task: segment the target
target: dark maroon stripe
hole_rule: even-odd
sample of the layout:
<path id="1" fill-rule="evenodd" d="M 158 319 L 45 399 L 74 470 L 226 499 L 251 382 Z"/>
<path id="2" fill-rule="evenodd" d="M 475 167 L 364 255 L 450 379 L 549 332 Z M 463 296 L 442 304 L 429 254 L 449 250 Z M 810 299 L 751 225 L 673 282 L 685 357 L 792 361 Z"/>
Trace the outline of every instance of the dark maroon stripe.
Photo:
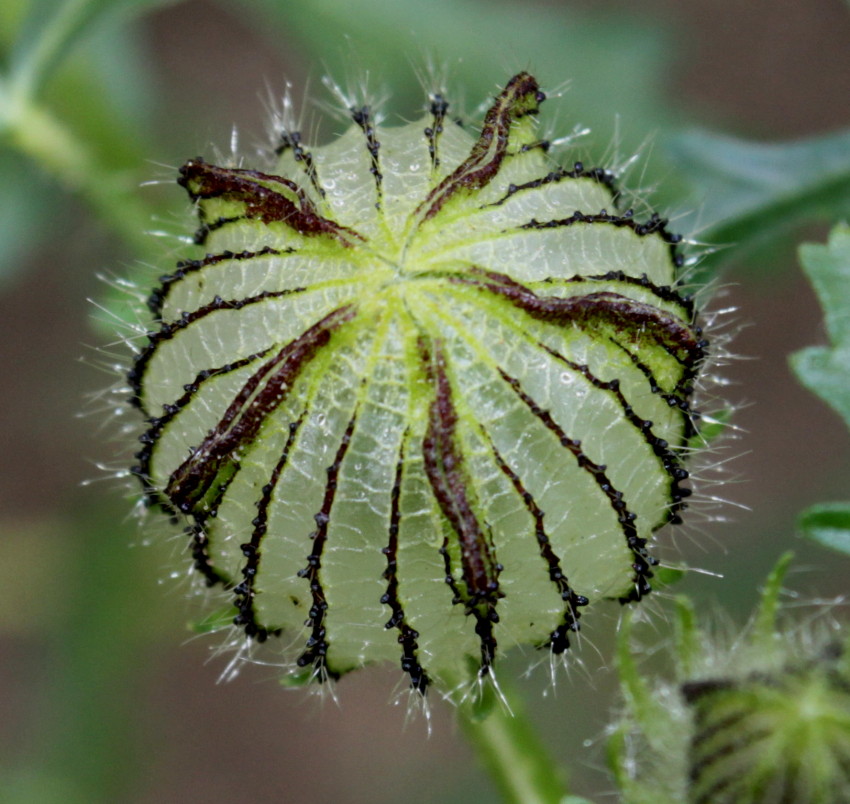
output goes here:
<path id="1" fill-rule="evenodd" d="M 279 298 L 298 293 L 308 292 L 311 288 L 299 287 L 278 291 L 265 291 L 255 296 L 237 300 L 226 300 L 216 296 L 213 301 L 191 312 L 184 311 L 179 318 L 171 322 L 162 324 L 158 331 L 148 333 L 148 344 L 135 356 L 132 368 L 128 373 L 127 378 L 133 393 L 131 403 L 144 411 L 141 396 L 144 374 L 148 363 L 161 343 L 174 337 L 176 333 L 190 326 L 210 314 L 223 310 L 239 310 L 245 307 L 272 299 Z"/>
<path id="2" fill-rule="evenodd" d="M 178 183 L 185 187 L 193 201 L 222 197 L 244 205 L 245 209 L 244 217 L 259 220 L 266 224 L 281 221 L 300 234 L 307 236 L 328 235 L 339 241 L 344 246 L 351 247 L 355 240 L 364 241 L 363 237 L 352 229 L 340 225 L 319 215 L 312 203 L 301 188 L 291 180 L 257 171 L 216 167 L 199 158 L 187 162 L 181 167 Z M 283 193 L 274 189 L 269 184 L 284 187 L 297 196 L 297 204 Z M 202 205 L 198 212 L 203 215 Z"/>
<path id="3" fill-rule="evenodd" d="M 258 514 L 252 521 L 253 528 L 250 541 L 239 546 L 247 560 L 242 570 L 243 581 L 234 588 L 236 603 L 239 613 L 234 619 L 234 624 L 243 626 L 247 636 L 255 638 L 259 642 L 263 642 L 271 635 L 280 635 L 280 629 L 270 629 L 258 625 L 254 604 L 255 594 L 254 586 L 260 563 L 262 542 L 267 532 L 269 511 L 274 490 L 286 465 L 298 431 L 308 411 L 305 410 L 297 420 L 289 423 L 289 431 L 286 443 L 268 481 L 262 488 L 260 498 L 257 503 Z"/>
<path id="4" fill-rule="evenodd" d="M 675 287 L 667 285 L 660 286 L 650 281 L 646 274 L 637 277 L 626 274 L 621 271 L 610 271 L 603 274 L 582 276 L 576 275 L 567 279 L 548 277 L 542 280 L 543 284 L 556 285 L 560 283 L 604 282 L 608 283 L 615 282 L 642 288 L 650 292 L 660 300 L 681 306 L 688 320 L 692 322 L 694 314 L 694 302 L 692 297 L 680 294 Z"/>
<path id="5" fill-rule="evenodd" d="M 610 326 L 617 332 L 631 338 L 650 336 L 666 351 L 687 367 L 695 369 L 705 355 L 706 342 L 699 339 L 699 333 L 680 319 L 653 306 L 632 300 L 622 295 L 605 291 L 566 298 L 541 297 L 506 275 L 495 272 L 486 272 L 483 277 L 451 276 L 448 281 L 480 288 L 502 297 L 537 320 L 562 325 L 575 325 L 590 331 L 601 323 Z"/>
<path id="6" fill-rule="evenodd" d="M 588 366 L 573 362 L 541 342 L 537 344 L 557 360 L 581 375 L 596 388 L 614 396 L 627 420 L 641 435 L 659 461 L 663 469 L 670 479 L 670 490 L 671 504 L 666 510 L 664 518 L 660 525 L 668 522 L 681 523 L 679 512 L 685 505 L 683 499 L 691 495 L 691 490 L 679 485 L 690 476 L 683 467 L 679 458 L 670 448 L 667 441 L 655 435 L 652 429 L 653 422 L 639 416 L 622 393 L 619 378 L 603 382 L 591 372 Z"/>
<path id="7" fill-rule="evenodd" d="M 463 470 L 463 458 L 457 449 L 456 438 L 457 415 L 453 404 L 451 388 L 445 369 L 444 357 L 439 345 L 435 344 L 430 365 L 430 379 L 434 388 L 434 399 L 429 408 L 429 426 L 423 442 L 426 473 L 442 511 L 461 540 L 462 546 L 464 576 L 471 598 L 484 598 L 497 587 L 493 558 L 467 494 L 468 482 Z"/>
<path id="8" fill-rule="evenodd" d="M 650 367 L 645 364 L 639 357 L 612 337 L 610 341 L 627 355 L 633 364 L 646 378 L 652 393 L 661 396 L 671 408 L 677 408 L 682 411 L 685 428 L 683 436 L 683 442 L 697 433 L 696 423 L 700 417 L 699 411 L 692 409 L 687 398 L 694 392 L 693 384 L 696 378 L 698 366 L 686 371 L 683 376 L 677 383 L 673 393 L 666 392 L 658 383 Z"/>
<path id="9" fill-rule="evenodd" d="M 219 217 L 209 221 L 204 221 L 195 231 L 193 235 L 193 241 L 196 245 L 200 246 L 205 244 L 207 239 L 210 234 L 221 229 L 226 225 L 243 221 L 248 218 L 245 216 L 232 216 L 230 217 Z"/>
<path id="10" fill-rule="evenodd" d="M 417 641 L 419 634 L 406 621 L 403 607 L 398 596 L 397 559 L 399 526 L 401 517 L 400 510 L 400 497 L 405 456 L 404 457 L 404 440 L 399 453 L 391 495 L 391 507 L 387 546 L 382 549 L 387 558 L 387 568 L 382 576 L 388 581 L 387 590 L 380 600 L 381 604 L 390 605 L 392 615 L 385 628 L 397 628 L 399 632 L 398 640 L 402 648 L 401 668 L 410 676 L 410 687 L 423 695 L 430 684 L 430 680 L 417 658 L 418 645 Z"/>
<path id="11" fill-rule="evenodd" d="M 131 468 L 130 472 L 142 482 L 146 504 L 158 504 L 168 513 L 176 513 L 166 498 L 160 494 L 160 490 L 151 483 L 150 468 L 153 451 L 165 428 L 186 406 L 204 383 L 210 380 L 241 368 L 267 355 L 270 350 L 267 349 L 221 367 L 203 370 L 197 374 L 193 382 L 184 386 L 184 393 L 174 404 L 163 405 L 163 416 L 148 418 L 150 426 L 139 439 L 143 446 L 141 451 L 137 452 L 134 457 L 140 462 Z"/>
<path id="12" fill-rule="evenodd" d="M 569 584 L 568 579 L 561 568 L 560 559 L 553 549 L 544 524 L 544 513 L 538 506 L 534 497 L 526 488 L 517 474 L 504 460 L 489 436 L 485 433 L 498 466 L 509 479 L 535 522 L 535 534 L 541 555 L 547 563 L 550 580 L 555 584 L 562 600 L 568 603 L 561 624 L 552 632 L 544 647 L 550 647 L 554 654 L 561 654 L 570 647 L 569 635 L 579 630 L 580 607 L 585 606 L 589 603 L 588 598 L 575 592 Z"/>
<path id="13" fill-rule="evenodd" d="M 349 304 L 330 313 L 280 350 L 248 380 L 229 406 L 216 426 L 183 464 L 172 473 L 165 493 L 180 511 L 189 512 L 204 496 L 221 470 L 239 448 L 249 444 L 254 440 L 263 422 L 282 403 L 302 369 L 330 339 L 332 332 L 354 316 L 354 308 Z"/>
<path id="14" fill-rule="evenodd" d="M 581 441 L 569 437 L 554 420 L 548 411 L 539 407 L 535 401 L 524 392 L 518 380 L 499 369 L 500 375 L 529 409 L 558 439 L 561 445 L 567 449 L 576 459 L 578 466 L 593 477 L 601 492 L 607 497 L 612 508 L 616 513 L 618 522 L 634 559 L 632 565 L 635 572 L 632 590 L 619 600 L 624 603 L 639 600 L 651 591 L 649 579 L 653 577 L 651 566 L 657 565 L 657 559 L 652 558 L 646 549 L 646 539 L 639 537 L 634 522 L 637 516 L 630 512 L 621 492 L 615 488 L 606 474 L 606 467 L 592 461 L 581 449 Z"/>
<path id="15" fill-rule="evenodd" d="M 429 154 L 433 171 L 435 171 L 440 167 L 439 146 L 439 140 L 443 132 L 444 121 L 450 104 L 439 94 L 435 94 L 431 96 L 430 111 L 432 118 L 430 126 L 426 127 L 423 132 L 427 138 Z"/>
<path id="16" fill-rule="evenodd" d="M 321 509 L 314 517 L 318 529 L 309 536 L 313 541 L 313 548 L 307 559 L 309 565 L 298 572 L 298 576 L 308 579 L 313 602 L 310 611 L 307 625 L 311 627 L 311 635 L 306 642 L 305 650 L 297 660 L 298 667 L 305 667 L 312 664 L 317 669 L 316 679 L 320 681 L 324 680 L 324 674 L 332 678 L 336 677 L 335 673 L 327 668 L 326 661 L 328 646 L 324 621 L 328 606 L 319 575 L 323 551 L 326 543 L 328 526 L 337 487 L 337 479 L 341 465 L 349 446 L 357 415 L 356 410 L 344 433 L 333 464 L 327 468 L 327 481 Z"/>
<path id="17" fill-rule="evenodd" d="M 190 547 L 194 569 L 204 576 L 206 584 L 209 588 L 218 585 L 222 585 L 226 588 L 231 587 L 231 580 L 216 570 L 209 553 L 209 540 L 202 525 L 197 523 L 187 527 L 184 532 L 186 536 L 190 537 Z"/>
<path id="18" fill-rule="evenodd" d="M 269 247 L 265 247 L 258 251 L 244 251 L 235 253 L 227 251 L 216 254 L 207 254 L 202 260 L 188 260 L 178 262 L 174 273 L 164 275 L 159 278 L 160 285 L 152 291 L 147 303 L 148 307 L 156 318 L 160 316 L 167 296 L 174 284 L 191 274 L 199 271 L 208 266 L 228 261 L 241 261 L 269 255 L 276 255 L 296 253 L 295 249 L 289 248 L 282 251 Z"/>
<path id="19" fill-rule="evenodd" d="M 239 470 L 241 466 L 236 462 L 233 473 L 219 486 L 213 500 L 209 503 L 209 508 L 192 514 L 194 523 L 185 530 L 186 535 L 190 536 L 190 546 L 192 557 L 194 561 L 194 569 L 204 576 L 207 586 L 210 587 L 221 584 L 225 589 L 230 589 L 233 585 L 233 580 L 218 570 L 209 552 L 210 543 L 206 528 L 208 520 L 217 516 L 219 504 Z"/>
<path id="20" fill-rule="evenodd" d="M 538 179 L 523 183 L 518 185 L 514 184 L 509 185 L 508 190 L 505 195 L 496 201 L 481 207 L 499 206 L 517 193 L 541 187 L 551 183 L 556 183 L 566 179 L 579 179 L 586 178 L 604 186 L 612 192 L 611 203 L 616 204 L 618 193 L 614 176 L 611 171 L 600 168 L 586 169 L 582 162 L 575 162 L 573 170 L 567 170 L 561 167 Z"/>
<path id="21" fill-rule="evenodd" d="M 294 160 L 302 166 L 307 177 L 314 189 L 318 192 L 321 197 L 325 197 L 325 192 L 319 181 L 314 161 L 311 153 L 302 146 L 301 139 L 301 133 L 296 131 L 292 132 L 283 131 L 280 135 L 280 143 L 275 150 L 275 154 L 279 156 L 284 153 L 287 149 L 292 149 Z"/>
<path id="22" fill-rule="evenodd" d="M 498 576 L 501 567 L 496 561 L 491 547 L 482 530 L 468 495 L 469 483 L 463 468 L 463 456 L 458 450 L 456 440 L 457 415 L 452 400 L 451 386 L 445 370 L 445 359 L 438 341 L 430 348 L 420 342 L 420 350 L 428 377 L 434 389 L 434 398 L 429 408 L 429 425 L 423 441 L 423 452 L 425 471 L 439 507 L 459 539 L 462 572 L 466 588 L 466 596 L 460 596 L 453 580 L 450 555 L 446 540 L 442 549 L 447 568 L 447 580 L 454 593 L 456 603 L 459 597 L 464 600 L 467 614 L 473 614 L 476 619 L 476 632 L 481 639 L 482 669 L 486 670 L 495 655 L 496 642 L 493 632 L 493 624 L 498 621 L 496 602 L 502 595 L 499 589 Z"/>
<path id="23" fill-rule="evenodd" d="M 656 285 L 644 274 L 639 277 L 630 276 L 620 271 L 610 271 L 604 274 L 588 275 L 574 275 L 568 278 L 547 277 L 539 281 L 540 284 L 556 287 L 582 283 L 608 283 L 615 282 L 642 288 L 655 296 L 661 301 L 681 305 L 684 315 L 679 318 L 693 320 L 694 305 L 692 297 L 680 295 L 674 287 Z M 416 280 L 426 280 L 437 279 L 475 287 L 490 287 L 490 283 L 513 288 L 531 294 L 535 293 L 506 274 L 492 271 L 475 264 L 467 263 L 464 270 L 453 271 L 437 270 L 425 270 L 415 274 Z M 694 333 L 699 336 L 703 333 L 699 327 L 693 327 Z M 542 299 L 561 298 L 549 296 L 538 296 Z M 568 298 L 577 298 L 573 290 Z"/>
<path id="24" fill-rule="evenodd" d="M 365 136 L 367 149 L 370 155 L 370 171 L 374 178 L 377 198 L 376 208 L 380 209 L 382 201 L 382 182 L 383 176 L 380 169 L 379 153 L 380 143 L 377 138 L 371 115 L 370 107 L 365 105 L 361 107 L 353 107 L 349 110 L 353 121 L 359 126 Z"/>
<path id="25" fill-rule="evenodd" d="M 507 151 L 511 126 L 515 121 L 528 114 L 535 114 L 545 96 L 532 76 L 524 72 L 511 79 L 486 115 L 479 138 L 472 148 L 469 157 L 437 186 L 428 195 L 415 212 L 425 220 L 432 218 L 452 196 L 460 190 L 476 190 L 485 187 L 497 174 Z"/>
<path id="26" fill-rule="evenodd" d="M 679 269 L 684 263 L 684 258 L 678 251 L 678 246 L 682 240 L 682 235 L 671 233 L 667 228 L 668 221 L 654 212 L 647 221 L 638 221 L 634 216 L 633 210 L 628 210 L 621 215 L 610 214 L 604 209 L 597 213 L 586 213 L 579 211 L 574 212 L 570 217 L 541 222 L 535 219 L 529 221 L 518 228 L 528 230 L 541 230 L 566 227 L 577 224 L 606 224 L 621 228 L 629 228 L 636 234 L 640 236 L 658 235 L 668 244 L 674 265 Z"/>

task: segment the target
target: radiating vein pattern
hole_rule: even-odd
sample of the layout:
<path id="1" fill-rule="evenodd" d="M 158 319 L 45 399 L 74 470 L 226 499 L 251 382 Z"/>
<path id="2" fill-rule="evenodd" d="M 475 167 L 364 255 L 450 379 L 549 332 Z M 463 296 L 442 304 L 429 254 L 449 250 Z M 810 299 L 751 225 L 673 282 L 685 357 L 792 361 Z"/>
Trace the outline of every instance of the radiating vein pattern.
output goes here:
<path id="1" fill-rule="evenodd" d="M 204 255 L 178 263 L 148 300 L 156 322 L 129 375 L 137 404 L 149 421 L 135 469 L 150 503 L 185 521 L 193 562 L 204 578 L 231 596 L 234 622 L 251 640 L 280 646 L 280 660 L 294 677 L 326 680 L 375 661 L 399 662 L 414 690 L 457 688 L 473 675 L 488 675 L 502 651 L 521 643 L 564 654 L 585 613 L 603 598 L 637 602 L 652 589 L 652 534 L 667 522 L 679 523 L 690 492 L 682 455 L 697 421 L 690 399 L 707 351 L 691 299 L 679 292 L 680 244 L 661 218 L 619 210 L 615 178 L 607 169 L 555 165 L 534 129 L 543 94 L 533 76 L 521 72 L 497 96 L 476 137 L 454 122 L 446 98 L 435 92 L 421 121 L 388 128 L 367 104 L 350 108 L 351 128 L 329 145 L 306 148 L 298 131 L 281 131 L 276 164 L 265 171 L 219 167 L 196 157 L 181 168 L 179 180 L 196 206 Z"/>

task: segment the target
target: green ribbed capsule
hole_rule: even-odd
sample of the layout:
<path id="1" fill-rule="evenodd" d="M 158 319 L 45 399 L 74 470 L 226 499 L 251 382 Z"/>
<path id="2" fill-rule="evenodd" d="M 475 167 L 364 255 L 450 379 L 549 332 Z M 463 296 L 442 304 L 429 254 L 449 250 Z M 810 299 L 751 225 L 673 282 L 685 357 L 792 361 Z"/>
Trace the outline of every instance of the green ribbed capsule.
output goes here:
<path id="1" fill-rule="evenodd" d="M 739 679 L 724 678 L 684 684 L 683 694 L 692 712 L 693 724 L 689 758 L 689 804 L 834 804 L 850 800 L 850 682 L 843 647 L 834 644 L 812 661 L 788 665 L 781 672 L 755 673 Z"/>
<path id="2" fill-rule="evenodd" d="M 649 591 L 654 562 L 646 546 L 655 529 L 678 516 L 686 494 L 680 450 L 694 429 L 688 401 L 706 349 L 690 301 L 677 291 L 678 241 L 656 215 L 643 220 L 618 208 L 612 175 L 605 170 L 555 165 L 534 129 L 543 94 L 533 76 L 521 72 L 497 96 L 476 137 L 448 117 L 446 100 L 433 95 L 427 117 L 393 129 L 377 123 L 368 107 L 353 107 L 351 129 L 330 144 L 309 149 L 296 132 L 284 131 L 278 162 L 268 173 L 191 160 L 181 168 L 179 181 L 194 202 L 202 225 L 195 237 L 207 256 L 180 263 L 150 298 L 157 323 L 130 374 L 138 405 L 150 420 L 136 472 L 152 502 L 189 519 L 195 564 L 208 581 L 231 591 L 238 626 L 258 642 L 277 637 L 290 672 L 324 680 L 373 662 L 400 660 L 413 688 L 446 687 L 488 671 L 500 650 L 521 643 L 565 652 L 583 607 L 605 598 L 637 601 Z"/>
<path id="3" fill-rule="evenodd" d="M 817 608 L 795 621 L 790 615 L 799 609 L 799 602 L 783 612 L 780 604 L 783 582 L 793 555 L 782 555 L 764 583 L 760 604 L 744 628 L 725 635 L 702 611 L 700 618 L 688 598 L 678 598 L 675 625 L 676 640 L 670 651 L 675 681 L 646 679 L 638 670 L 630 637 L 630 618 L 624 618 L 619 636 L 618 661 L 624 704 L 620 722 L 609 731 L 609 763 L 616 776 L 622 799 L 630 804 L 835 804 L 850 801 L 850 646 L 846 628 L 835 619 L 832 606 Z"/>

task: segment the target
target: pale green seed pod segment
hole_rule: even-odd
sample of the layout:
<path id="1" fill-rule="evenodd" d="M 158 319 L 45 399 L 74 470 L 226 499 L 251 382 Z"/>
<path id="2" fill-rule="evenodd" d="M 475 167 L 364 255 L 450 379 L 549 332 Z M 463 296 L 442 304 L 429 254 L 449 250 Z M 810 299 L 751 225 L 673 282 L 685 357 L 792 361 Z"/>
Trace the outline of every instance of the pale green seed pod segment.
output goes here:
<path id="1" fill-rule="evenodd" d="M 328 145 L 307 148 L 296 131 L 283 131 L 277 164 L 265 172 L 189 160 L 179 179 L 195 204 L 202 225 L 195 237 L 205 256 L 180 263 L 150 298 L 156 322 L 129 375 L 138 405 L 150 422 L 136 468 L 149 501 L 186 520 L 195 564 L 208 581 L 232 595 L 236 625 L 294 675 L 324 680 L 373 662 L 400 662 L 414 689 L 443 688 L 488 673 L 498 654 L 519 643 L 563 654 L 584 610 L 602 599 L 639 600 L 648 593 L 655 563 L 647 545 L 658 527 L 678 519 L 688 493 L 682 459 L 696 419 L 689 402 L 706 350 L 691 300 L 678 289 L 681 255 L 663 220 L 620 209 L 614 178 L 607 170 L 557 166 L 535 128 L 542 93 L 534 77 L 522 72 L 505 85 L 475 135 L 453 120 L 444 97 L 433 95 L 425 118 L 393 128 L 380 124 L 367 106 L 351 108 L 352 128 Z"/>

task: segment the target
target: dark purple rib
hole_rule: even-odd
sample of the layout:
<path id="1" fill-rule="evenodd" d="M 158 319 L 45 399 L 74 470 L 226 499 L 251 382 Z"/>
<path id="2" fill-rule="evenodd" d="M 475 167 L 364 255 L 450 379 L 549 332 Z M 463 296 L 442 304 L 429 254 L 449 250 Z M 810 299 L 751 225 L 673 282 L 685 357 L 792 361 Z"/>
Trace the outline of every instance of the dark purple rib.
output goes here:
<path id="1" fill-rule="evenodd" d="M 329 314 L 284 347 L 249 379 L 227 409 L 217 425 L 184 463 L 173 472 L 165 492 L 177 509 L 187 514 L 201 500 L 214 481 L 219 472 L 239 447 L 252 443 L 264 421 L 284 400 L 301 370 L 330 339 L 332 332 L 354 316 L 354 308 L 347 304 Z"/>
<path id="2" fill-rule="evenodd" d="M 390 620 L 385 625 L 386 629 L 397 628 L 399 632 L 398 640 L 402 648 L 401 668 L 410 676 L 410 687 L 423 695 L 430 684 L 430 680 L 417 658 L 418 645 L 417 641 L 419 634 L 406 622 L 404 610 L 398 595 L 397 561 L 398 537 L 401 516 L 400 509 L 400 497 L 405 456 L 403 442 L 399 453 L 391 495 L 391 509 L 388 533 L 388 543 L 383 552 L 387 558 L 387 568 L 382 576 L 388 581 L 387 590 L 380 600 L 381 603 L 390 606 L 392 613 Z"/>
<path id="3" fill-rule="evenodd" d="M 437 170 L 440 164 L 439 151 L 439 139 L 443 132 L 443 128 L 445 119 L 449 106 L 448 102 L 439 94 L 435 94 L 431 97 L 430 110 L 432 117 L 432 121 L 430 125 L 424 129 L 424 133 L 427 139 L 429 154 L 433 171 Z"/>
<path id="4" fill-rule="evenodd" d="M 519 229 L 532 230 L 541 230 L 568 227 L 577 224 L 608 224 L 618 228 L 629 228 L 639 236 L 659 235 L 668 245 L 673 263 L 678 269 L 684 265 L 684 257 L 678 251 L 678 245 L 682 240 L 682 235 L 671 233 L 667 228 L 667 220 L 656 213 L 652 214 L 648 220 L 642 222 L 637 220 L 634 216 L 633 210 L 627 210 L 623 215 L 609 214 L 606 209 L 596 213 L 588 213 L 577 211 L 567 218 L 544 221 L 533 219 L 520 226 Z"/>
<path id="5" fill-rule="evenodd" d="M 442 550 L 446 564 L 446 580 L 454 592 L 455 602 L 464 601 L 467 613 L 476 617 L 476 631 L 481 641 L 482 671 L 492 663 L 496 646 L 493 625 L 498 619 L 496 604 L 502 594 L 499 589 L 498 574 L 501 569 L 482 530 L 468 495 L 469 482 L 464 471 L 462 454 L 458 450 L 455 434 L 457 421 L 449 380 L 445 370 L 445 361 L 439 342 L 435 342 L 430 350 L 424 344 L 420 344 L 420 351 L 435 395 L 429 409 L 429 425 L 423 441 L 423 452 L 425 472 L 440 508 L 459 540 L 462 572 L 466 588 L 466 596 L 460 595 L 453 579 L 448 542 L 444 542 Z"/>
<path id="6" fill-rule="evenodd" d="M 681 523 L 678 512 L 685 506 L 683 499 L 692 495 L 690 490 L 679 485 L 690 476 L 683 467 L 677 454 L 670 449 L 667 441 L 655 435 L 652 429 L 653 422 L 642 418 L 635 411 L 622 392 L 619 379 L 604 381 L 597 378 L 586 365 L 575 363 L 544 344 L 536 344 L 549 353 L 554 358 L 582 376 L 596 388 L 612 395 L 617 401 L 626 419 L 641 435 L 661 464 L 670 481 L 671 504 L 666 510 L 664 520 L 659 525 L 668 522 Z"/>
<path id="7" fill-rule="evenodd" d="M 150 310 L 155 317 L 159 318 L 167 296 L 173 285 L 189 275 L 202 270 L 208 266 L 228 261 L 242 261 L 264 256 L 296 253 L 295 249 L 290 248 L 282 251 L 269 247 L 265 247 L 257 251 L 251 251 L 233 252 L 227 251 L 216 254 L 207 254 L 203 259 L 181 261 L 177 263 L 175 272 L 161 276 L 159 280 L 161 284 L 152 291 L 147 303 Z"/>
<path id="8" fill-rule="evenodd" d="M 184 386 L 184 394 L 174 403 L 163 406 L 162 416 L 148 418 L 150 428 L 138 439 L 144 446 L 135 456 L 140 462 L 130 470 L 132 474 L 138 477 L 144 486 L 146 504 L 158 503 L 167 513 L 176 513 L 169 503 L 160 493 L 160 489 L 151 484 L 150 467 L 153 451 L 165 428 L 189 403 L 198 391 L 207 381 L 239 369 L 267 355 L 270 350 L 267 349 L 221 367 L 203 370 L 196 375 L 194 381 Z"/>
<path id="9" fill-rule="evenodd" d="M 520 73 L 511 80 L 497 97 L 495 102 L 486 115 L 479 138 L 472 148 L 468 158 L 432 190 L 416 210 L 415 215 L 422 215 L 423 221 L 434 217 L 448 200 L 461 189 L 476 190 L 483 188 L 497 175 L 507 151 L 510 131 L 513 122 L 526 115 L 536 113 L 540 102 L 545 98 L 534 78 L 527 73 Z"/>
<path id="10" fill-rule="evenodd" d="M 566 179 L 579 179 L 586 178 L 604 186 L 611 191 L 611 203 L 616 204 L 618 194 L 614 176 L 611 171 L 600 168 L 586 169 L 582 162 L 575 162 L 572 171 L 560 167 L 540 178 L 517 185 L 510 184 L 505 195 L 496 201 L 486 205 L 482 208 L 500 205 L 504 203 L 516 193 L 538 188 L 551 183 L 557 183 Z"/>
<path id="11" fill-rule="evenodd" d="M 191 312 L 183 312 L 180 317 L 174 321 L 162 325 L 158 331 L 148 333 L 148 343 L 136 356 L 132 367 L 127 376 L 128 380 L 133 392 L 132 404 L 144 410 L 141 399 L 141 387 L 147 364 L 161 343 L 171 339 L 177 333 L 209 315 L 222 310 L 239 310 L 251 305 L 297 293 L 306 292 L 310 289 L 300 287 L 278 291 L 265 291 L 257 295 L 237 300 L 226 300 L 217 296 L 209 303 Z"/>
<path id="12" fill-rule="evenodd" d="M 275 150 L 275 154 L 279 156 L 284 153 L 287 149 L 292 148 L 294 160 L 302 166 L 311 184 L 321 197 L 325 197 L 325 192 L 320 183 L 313 158 L 311 153 L 302 146 L 301 141 L 301 133 L 296 131 L 290 132 L 283 131 L 280 135 L 280 143 Z"/>
<path id="13" fill-rule="evenodd" d="M 307 236 L 327 235 L 337 240 L 344 246 L 351 247 L 356 240 L 364 241 L 363 237 L 358 233 L 319 215 L 312 203 L 301 188 L 292 180 L 256 171 L 218 167 L 209 164 L 199 157 L 185 163 L 180 169 L 179 184 L 186 188 L 193 201 L 222 197 L 245 205 L 244 217 L 259 220 L 266 224 L 273 222 L 283 222 L 300 234 Z M 283 193 L 268 186 L 276 184 L 284 187 L 296 195 L 297 204 Z"/>
<path id="14" fill-rule="evenodd" d="M 544 284 L 554 285 L 561 282 L 565 284 L 587 282 L 615 282 L 642 288 L 650 292 L 660 300 L 681 306 L 685 314 L 682 318 L 692 321 L 694 316 L 694 302 L 692 297 L 681 295 L 675 287 L 667 285 L 656 285 L 644 274 L 638 277 L 627 274 L 621 271 L 609 271 L 604 274 L 590 275 L 576 275 L 567 279 L 549 277 L 540 281 Z"/>
<path id="15" fill-rule="evenodd" d="M 580 441 L 569 437 L 554 420 L 549 412 L 540 408 L 535 401 L 524 392 L 518 380 L 499 369 L 500 375 L 537 419 L 558 438 L 560 444 L 573 455 L 579 467 L 591 475 L 602 493 L 606 496 L 615 513 L 627 545 L 632 554 L 633 560 L 632 567 L 635 572 L 632 590 L 619 600 L 624 603 L 639 600 L 651 591 L 649 580 L 654 575 L 650 567 L 658 564 L 657 560 L 651 557 L 646 549 L 646 539 L 638 536 L 634 522 L 637 516 L 629 511 L 622 493 L 613 486 L 605 471 L 605 467 L 594 462 L 582 451 Z"/>
<path id="16" fill-rule="evenodd" d="M 305 667 L 312 664 L 317 671 L 316 680 L 323 681 L 325 677 L 336 678 L 336 674 L 326 666 L 328 646 L 324 621 L 328 606 L 323 587 L 319 575 L 323 551 L 326 543 L 329 522 L 337 487 L 337 479 L 341 465 L 349 446 L 357 415 L 356 410 L 344 433 L 333 464 L 327 468 L 327 481 L 321 509 L 314 517 L 317 527 L 310 537 L 313 541 L 313 548 L 308 557 L 308 566 L 298 572 L 298 576 L 305 578 L 309 581 L 312 603 L 307 623 L 311 628 L 311 634 L 306 643 L 304 651 L 297 660 L 298 667 Z"/>
<path id="17" fill-rule="evenodd" d="M 688 367 L 696 367 L 705 355 L 705 344 L 693 329 L 676 316 L 662 311 L 651 305 L 632 300 L 622 295 L 605 291 L 566 298 L 542 297 L 506 275 L 488 271 L 482 276 L 452 276 L 448 281 L 480 288 L 502 297 L 535 319 L 561 325 L 575 325 L 589 331 L 600 324 L 608 325 L 625 337 L 650 336 L 679 362 Z"/>
<path id="18" fill-rule="evenodd" d="M 509 479 L 535 522 L 535 534 L 541 555 L 547 563 L 550 579 L 555 585 L 562 599 L 567 605 L 561 624 L 552 631 L 544 647 L 550 647 L 554 654 L 561 654 L 570 647 L 569 635 L 576 632 L 580 629 L 579 619 L 580 615 L 579 607 L 588 605 L 589 601 L 587 597 L 577 594 L 571 587 L 561 567 L 560 559 L 552 547 L 544 526 L 544 513 L 539 507 L 533 495 L 527 490 L 519 477 L 504 460 L 489 436 L 485 433 L 498 466 Z"/>
<path id="19" fill-rule="evenodd" d="M 353 107 L 349 110 L 353 121 L 363 132 L 366 142 L 366 146 L 370 156 L 370 171 L 374 178 L 377 199 L 375 207 L 380 210 L 382 199 L 382 182 L 383 176 L 380 169 L 379 153 L 380 143 L 377 138 L 370 108 L 366 106 Z"/>
<path id="20" fill-rule="evenodd" d="M 268 628 L 258 625 L 254 603 L 256 593 L 254 587 L 260 564 L 262 542 L 267 532 L 269 511 L 274 490 L 286 465 L 299 429 L 306 415 L 306 409 L 297 420 L 289 423 L 289 431 L 286 443 L 268 481 L 262 488 L 260 498 L 257 503 L 258 513 L 252 522 L 253 528 L 250 541 L 239 546 L 247 560 L 242 570 L 243 581 L 234 588 L 236 603 L 239 613 L 234 619 L 234 624 L 244 626 L 246 635 L 254 638 L 259 642 L 264 642 L 270 634 L 279 635 L 280 629 L 269 630 Z"/>

